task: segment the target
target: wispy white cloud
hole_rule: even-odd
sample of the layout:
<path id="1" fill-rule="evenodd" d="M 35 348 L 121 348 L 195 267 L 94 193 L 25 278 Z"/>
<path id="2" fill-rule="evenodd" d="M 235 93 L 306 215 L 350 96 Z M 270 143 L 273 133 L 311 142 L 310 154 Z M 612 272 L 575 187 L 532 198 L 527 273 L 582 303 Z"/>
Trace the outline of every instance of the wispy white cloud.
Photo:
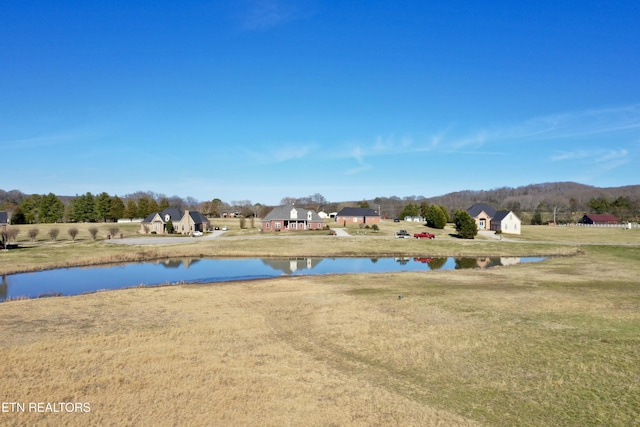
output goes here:
<path id="1" fill-rule="evenodd" d="M 600 176 L 605 173 L 619 168 L 630 162 L 630 154 L 627 149 L 605 150 L 585 150 L 581 149 L 570 152 L 561 152 L 551 157 L 551 162 L 577 162 L 582 165 L 580 168 L 585 176 L 581 177 L 584 181 L 588 182 L 594 178 Z"/>
<path id="2" fill-rule="evenodd" d="M 261 164 L 265 164 L 280 163 L 305 158 L 315 151 L 316 147 L 311 144 L 307 145 L 301 144 L 287 144 L 269 148 L 264 151 L 250 150 L 243 147 L 243 150 L 247 156 L 254 160 L 254 162 Z"/>
<path id="3" fill-rule="evenodd" d="M 243 12 L 241 25 L 243 30 L 248 31 L 260 31 L 265 30 L 289 23 L 295 20 L 303 18 L 313 14 L 313 7 L 307 2 L 298 2 L 290 0 L 249 0 L 246 4 L 246 8 Z"/>
<path id="4" fill-rule="evenodd" d="M 17 139 L 0 141 L 0 148 L 6 149 L 15 148 L 23 150 L 65 145 L 72 145 L 96 136 L 93 134 L 81 131 L 68 131 L 66 132 L 54 133 L 47 135 L 43 135 L 34 137 Z"/>
<path id="5" fill-rule="evenodd" d="M 365 154 L 361 147 L 357 146 L 352 149 L 350 156 L 357 162 L 358 166 L 347 170 L 343 173 L 346 175 L 352 175 L 357 174 L 363 172 L 372 168 L 372 166 L 365 161 Z"/>

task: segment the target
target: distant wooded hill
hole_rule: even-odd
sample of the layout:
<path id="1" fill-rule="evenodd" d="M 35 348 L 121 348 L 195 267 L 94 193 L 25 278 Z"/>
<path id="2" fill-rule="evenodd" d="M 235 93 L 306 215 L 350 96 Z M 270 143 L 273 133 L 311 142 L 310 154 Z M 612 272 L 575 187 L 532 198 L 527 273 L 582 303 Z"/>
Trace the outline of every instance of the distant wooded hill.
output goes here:
<path id="1" fill-rule="evenodd" d="M 401 199 L 393 197 L 389 198 L 378 198 L 371 201 L 372 207 L 379 205 L 383 215 L 397 216 L 407 202 L 435 204 L 442 205 L 452 212 L 458 209 L 466 209 L 475 203 L 481 202 L 486 203 L 499 210 L 511 210 L 520 215 L 525 223 L 529 223 L 532 216 L 536 213 L 542 214 L 545 223 L 552 220 L 552 214 L 556 213 L 558 222 L 574 221 L 586 213 L 610 213 L 619 215 L 623 219 L 637 221 L 640 214 L 640 184 L 620 187 L 597 187 L 571 182 L 553 182 L 551 183 L 533 184 L 514 188 L 508 187 L 477 191 L 467 190 L 449 193 L 444 195 L 430 198 L 414 197 Z"/>

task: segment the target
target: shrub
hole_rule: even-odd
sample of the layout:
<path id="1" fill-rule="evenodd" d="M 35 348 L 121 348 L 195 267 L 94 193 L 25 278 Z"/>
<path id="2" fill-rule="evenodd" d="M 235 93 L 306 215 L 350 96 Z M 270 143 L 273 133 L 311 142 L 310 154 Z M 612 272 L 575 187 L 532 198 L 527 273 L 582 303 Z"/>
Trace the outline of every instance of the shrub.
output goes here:
<path id="1" fill-rule="evenodd" d="M 111 226 L 109 229 L 109 232 L 113 239 L 116 236 L 119 230 L 119 227 L 115 226 Z"/>
<path id="2" fill-rule="evenodd" d="M 96 227 L 89 227 L 89 229 L 88 230 L 93 240 L 97 240 L 96 239 L 98 232 L 98 228 Z"/>
<path id="3" fill-rule="evenodd" d="M 58 228 L 53 228 L 49 230 L 48 234 L 51 239 L 55 242 L 56 241 L 60 231 Z"/>
<path id="4" fill-rule="evenodd" d="M 31 228 L 33 229 L 29 229 L 28 234 L 32 242 L 35 241 L 35 240 L 39 233 L 39 229 L 35 228 Z"/>
<path id="5" fill-rule="evenodd" d="M 72 227 L 68 229 L 68 233 L 71 237 L 74 242 L 78 233 L 78 229 L 76 227 Z"/>

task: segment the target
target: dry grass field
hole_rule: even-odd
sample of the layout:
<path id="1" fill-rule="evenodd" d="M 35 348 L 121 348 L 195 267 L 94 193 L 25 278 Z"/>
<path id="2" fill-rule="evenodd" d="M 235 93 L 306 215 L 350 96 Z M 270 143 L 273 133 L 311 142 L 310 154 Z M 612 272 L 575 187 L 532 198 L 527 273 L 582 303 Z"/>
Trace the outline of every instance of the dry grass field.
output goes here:
<path id="1" fill-rule="evenodd" d="M 0 425 L 320 425 L 416 425 L 639 425 L 640 413 L 640 247 L 603 231 L 582 241 L 572 234 L 567 242 L 547 227 L 535 230 L 535 240 L 523 235 L 521 243 L 447 240 L 419 241 L 368 235 L 338 239 L 329 236 L 289 237 L 234 236 L 172 247 L 122 247 L 101 242 L 69 242 L 18 249 L 29 259 L 40 250 L 53 252 L 52 259 L 42 263 L 25 261 L 24 267 L 62 262 L 66 256 L 82 259 L 88 248 L 95 249 L 94 257 L 123 256 L 126 252 L 199 251 L 215 254 L 261 252 L 289 254 L 333 249 L 339 253 L 413 251 L 502 254 L 526 251 L 577 254 L 536 263 L 482 270 L 433 271 L 426 273 L 365 274 L 283 278 L 259 281 L 132 289 L 70 297 L 12 301 L 0 304 L 0 322 L 4 328 L 0 345 L 0 403 L 24 403 L 26 411 L 0 411 Z M 32 402 L 87 402 L 91 412 L 56 413 L 28 411 Z M 13 255 L 11 251 L 0 254 L 4 266 Z"/>

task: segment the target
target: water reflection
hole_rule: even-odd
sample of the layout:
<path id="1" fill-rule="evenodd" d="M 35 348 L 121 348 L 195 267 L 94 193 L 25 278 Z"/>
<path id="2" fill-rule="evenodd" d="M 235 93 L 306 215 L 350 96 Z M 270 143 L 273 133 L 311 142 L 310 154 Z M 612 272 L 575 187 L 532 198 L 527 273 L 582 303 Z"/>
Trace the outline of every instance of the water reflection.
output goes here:
<path id="1" fill-rule="evenodd" d="M 126 288 L 142 285 L 151 285 L 186 283 L 206 283 L 276 277 L 281 276 L 362 273 L 376 273 L 410 271 L 424 271 L 445 269 L 482 268 L 511 265 L 523 262 L 539 261 L 543 258 L 497 258 L 491 257 L 473 258 L 421 257 L 376 258 L 327 258 L 307 257 L 305 258 L 264 258 L 222 259 L 192 258 L 169 259 L 150 262 L 91 267 L 60 269 L 3 276 L 0 288 L 0 301 L 22 297 L 31 298 L 49 295 L 74 295 L 101 290 Z"/>

